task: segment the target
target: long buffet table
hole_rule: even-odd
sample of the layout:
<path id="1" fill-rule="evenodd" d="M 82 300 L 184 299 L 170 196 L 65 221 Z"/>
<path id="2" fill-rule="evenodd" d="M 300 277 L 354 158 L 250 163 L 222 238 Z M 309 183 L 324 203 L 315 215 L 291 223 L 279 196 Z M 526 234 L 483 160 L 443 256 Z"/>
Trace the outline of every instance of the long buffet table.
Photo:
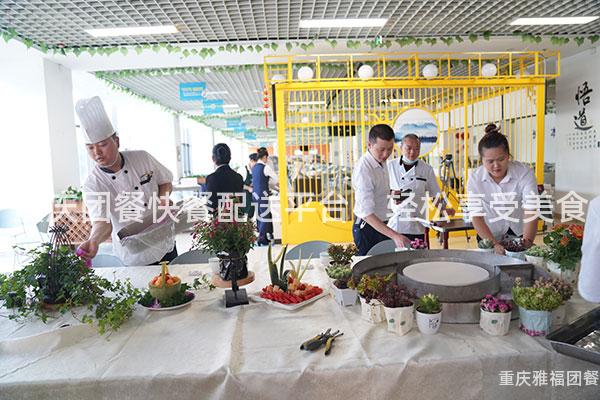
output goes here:
<path id="1" fill-rule="evenodd" d="M 421 335 L 416 327 L 403 338 L 387 332 L 385 324 L 372 325 L 360 319 L 360 305 L 342 309 L 328 296 L 293 312 L 258 302 L 226 310 L 222 302 L 222 288 L 211 291 L 198 291 L 191 306 L 174 311 L 155 312 L 139 307 L 121 330 L 107 337 L 99 336 L 94 328 L 80 324 L 69 315 L 47 322 L 31 321 L 22 324 L 0 317 L 0 399 L 223 399 L 410 399 L 599 399 L 600 390 L 598 385 L 564 386 L 515 386 L 517 372 L 543 370 L 549 375 L 554 371 L 597 371 L 599 366 L 558 354 L 552 350 L 546 340 L 528 337 L 518 330 L 518 321 L 513 321 L 510 333 L 502 337 L 490 337 L 476 325 L 457 325 L 443 324 L 438 335 Z M 330 327 L 343 331 L 344 335 L 338 338 L 330 355 L 325 357 L 322 350 L 312 353 L 299 350 L 301 342 Z M 100 268 L 96 272 L 106 277 L 130 278 L 137 287 L 144 287 L 151 277 L 159 273 L 159 267 Z M 254 264 L 257 280 L 245 288 L 250 292 L 257 291 L 269 282 L 266 265 Z M 171 272 L 190 282 L 195 278 L 189 272 L 209 270 L 207 265 L 171 266 Z M 320 267 L 307 271 L 304 280 L 326 288 L 328 279 Z M 571 320 L 594 306 L 576 298 L 567 305 Z M 500 371 L 511 371 L 514 375 L 513 386 L 500 384 Z"/>

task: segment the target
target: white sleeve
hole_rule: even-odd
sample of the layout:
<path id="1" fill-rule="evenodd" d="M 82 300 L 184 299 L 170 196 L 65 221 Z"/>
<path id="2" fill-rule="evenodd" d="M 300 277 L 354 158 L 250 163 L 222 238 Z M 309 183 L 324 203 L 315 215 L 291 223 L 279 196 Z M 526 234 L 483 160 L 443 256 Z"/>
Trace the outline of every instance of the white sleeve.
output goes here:
<path id="1" fill-rule="evenodd" d="M 358 217 L 362 219 L 366 218 L 369 215 L 373 214 L 375 210 L 374 189 L 373 179 L 367 176 L 360 166 L 354 170 L 352 177 L 352 185 L 355 191 L 355 195 L 354 214 Z"/>
<path id="2" fill-rule="evenodd" d="M 523 208 L 528 209 L 535 209 L 535 203 L 529 202 L 529 204 L 524 200 L 533 195 L 536 196 L 538 195 L 537 182 L 536 178 L 532 170 L 528 168 L 527 173 L 523 177 L 523 183 L 521 195 L 521 201 L 525 203 L 523 203 Z"/>
<path id="3" fill-rule="evenodd" d="M 89 217 L 92 222 L 98 221 L 105 222 L 110 222 L 109 206 L 110 198 L 110 192 L 107 190 L 99 188 L 95 181 L 89 178 L 84 184 L 82 189 L 83 193 L 83 198 Z"/>
<path id="4" fill-rule="evenodd" d="M 578 289 L 581 296 L 588 301 L 596 303 L 600 303 L 600 212 L 600 197 L 596 197 L 589 205 L 584 231 L 582 250 L 581 270 L 578 279 Z"/>
<path id="5" fill-rule="evenodd" d="M 273 183 L 273 184 L 277 184 L 279 181 L 278 177 L 274 170 L 268 165 L 265 165 L 264 172 L 265 176 L 269 177 Z"/>
<path id="6" fill-rule="evenodd" d="M 147 157 L 149 158 L 150 162 L 153 166 L 157 184 L 160 185 L 167 183 L 172 183 L 173 179 L 173 175 L 170 170 L 163 165 L 150 154 L 146 152 Z"/>

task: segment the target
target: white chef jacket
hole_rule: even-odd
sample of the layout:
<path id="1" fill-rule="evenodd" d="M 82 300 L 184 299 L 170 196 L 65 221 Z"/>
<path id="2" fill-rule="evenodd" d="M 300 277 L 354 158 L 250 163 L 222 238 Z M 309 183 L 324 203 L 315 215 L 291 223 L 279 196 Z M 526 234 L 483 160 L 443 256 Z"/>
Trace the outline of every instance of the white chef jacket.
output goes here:
<path id="1" fill-rule="evenodd" d="M 588 301 L 596 303 L 600 303 L 600 197 L 597 197 L 589 203 L 585 225 L 582 249 L 582 253 L 581 268 L 578 280 L 578 289 L 581 296 Z"/>
<path id="2" fill-rule="evenodd" d="M 378 162 L 368 150 L 357 162 L 353 170 L 352 177 L 352 186 L 355 192 L 355 199 L 353 211 L 356 216 L 362 219 L 366 218 L 369 214 L 374 214 L 382 221 L 387 221 L 389 216 L 388 204 L 390 191 L 388 170 L 386 165 Z"/>
<path id="3" fill-rule="evenodd" d="M 132 254 L 121 245 L 117 232 L 124 227 L 134 222 L 133 218 L 140 219 L 152 212 L 153 202 L 153 195 L 158 196 L 158 185 L 172 182 L 173 177 L 171 172 L 145 151 L 124 151 L 120 153 L 124 160 L 123 167 L 115 174 L 96 165 L 87 178 L 83 186 L 84 197 L 91 221 L 100 220 L 112 222 L 112 240 L 114 252 L 126 265 L 147 265 L 159 260 L 175 246 L 173 228 L 164 230 L 165 236 L 161 235 L 159 239 Z M 159 217 L 165 212 L 157 208 L 157 216 Z M 167 214 L 165 220 L 170 223 L 170 218 Z"/>
<path id="4" fill-rule="evenodd" d="M 484 213 L 484 219 L 495 239 L 501 241 L 509 228 L 518 236 L 523 234 L 524 209 L 533 210 L 537 209 L 537 205 L 532 201 L 531 196 L 538 196 L 536 177 L 530 167 L 520 162 L 509 161 L 507 174 L 500 183 L 496 183 L 483 166 L 470 171 L 467 184 L 468 200 L 467 212 L 471 216 Z M 505 208 L 515 208 L 510 212 L 505 210 Z M 510 221 L 505 216 L 518 220 Z"/>
<path id="5" fill-rule="evenodd" d="M 399 233 L 415 235 L 424 234 L 425 229 L 423 225 L 415 220 L 415 218 L 427 219 L 427 205 L 424 199 L 428 196 L 433 199 L 440 194 L 440 188 L 433 169 L 429 164 L 419 159 L 416 164 L 407 171 L 401 157 L 387 161 L 387 165 L 389 173 L 390 187 L 392 191 L 412 189 L 412 195 L 400 204 L 395 204 L 394 198 L 389 202 L 394 214 L 387 223 L 389 227 Z"/>
<path id="6" fill-rule="evenodd" d="M 271 165 L 270 164 L 272 163 L 266 163 L 261 160 L 258 160 L 257 163 L 264 164 L 265 166 L 263 170 L 264 175 L 270 178 L 269 181 L 269 188 L 273 190 L 276 186 L 278 182 L 278 177 Z"/>

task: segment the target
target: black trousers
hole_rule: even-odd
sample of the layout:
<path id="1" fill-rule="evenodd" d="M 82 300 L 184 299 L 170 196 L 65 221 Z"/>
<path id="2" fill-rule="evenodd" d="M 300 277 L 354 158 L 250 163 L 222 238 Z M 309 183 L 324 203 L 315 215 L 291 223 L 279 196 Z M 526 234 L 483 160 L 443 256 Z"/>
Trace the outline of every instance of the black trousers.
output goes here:
<path id="1" fill-rule="evenodd" d="M 169 252 L 164 255 L 161 260 L 151 264 L 149 265 L 159 265 L 161 261 L 162 262 L 170 262 L 175 259 L 178 255 L 177 249 L 175 244 L 174 243 L 173 249 Z"/>
<path id="2" fill-rule="evenodd" d="M 358 249 L 358 256 L 365 256 L 370 249 L 378 243 L 390 239 L 390 238 L 380 233 L 363 220 L 355 216 L 353 227 L 353 236 L 354 242 Z"/>

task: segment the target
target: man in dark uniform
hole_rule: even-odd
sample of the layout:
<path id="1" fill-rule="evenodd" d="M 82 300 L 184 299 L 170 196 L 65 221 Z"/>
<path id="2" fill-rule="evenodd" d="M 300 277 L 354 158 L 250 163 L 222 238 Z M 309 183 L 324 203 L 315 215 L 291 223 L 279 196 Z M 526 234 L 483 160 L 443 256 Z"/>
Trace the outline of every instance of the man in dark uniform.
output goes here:
<path id="1" fill-rule="evenodd" d="M 206 177 L 206 191 L 209 195 L 208 203 L 208 207 L 212 214 L 216 214 L 224 205 L 229 200 L 233 200 L 235 195 L 243 194 L 243 180 L 241 175 L 233 170 L 229 165 L 231 158 L 231 150 L 225 143 L 220 143 L 213 147 L 212 158 L 216 167 L 216 171 Z"/>

